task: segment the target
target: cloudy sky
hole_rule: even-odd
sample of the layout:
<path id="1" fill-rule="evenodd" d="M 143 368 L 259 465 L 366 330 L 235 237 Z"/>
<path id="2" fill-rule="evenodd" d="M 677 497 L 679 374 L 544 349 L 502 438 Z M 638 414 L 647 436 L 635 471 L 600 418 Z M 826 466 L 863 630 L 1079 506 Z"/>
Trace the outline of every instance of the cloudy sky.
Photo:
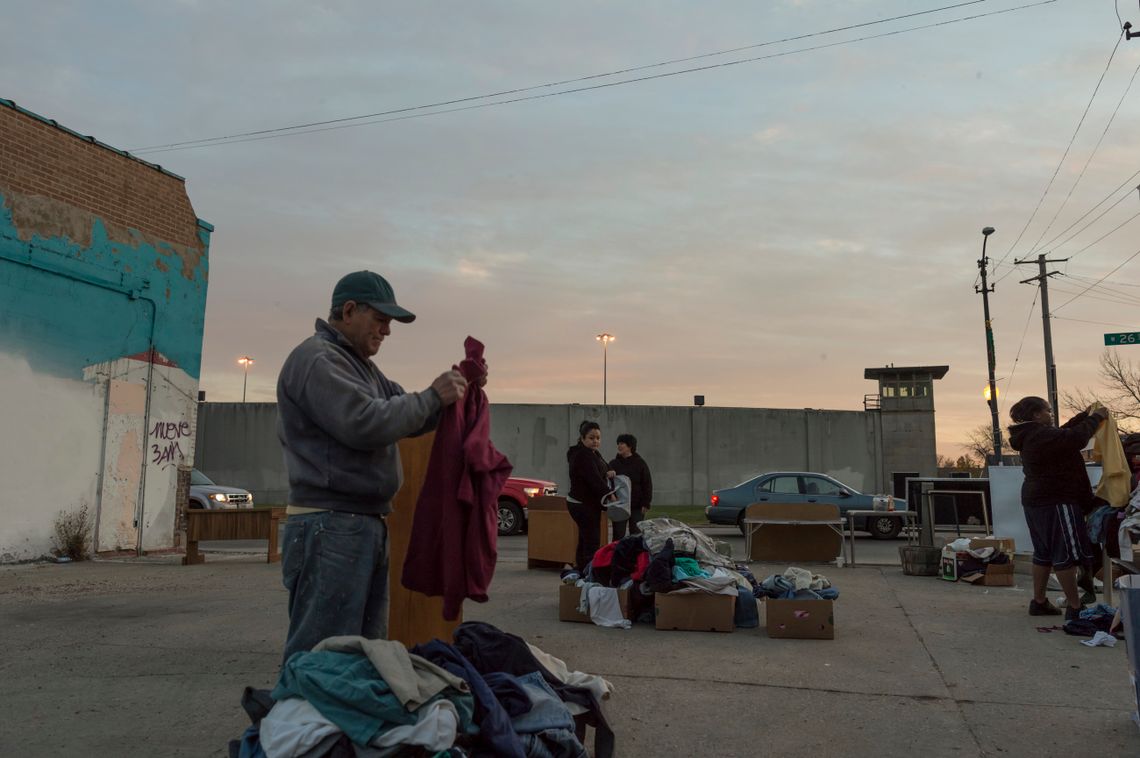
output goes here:
<path id="1" fill-rule="evenodd" d="M 1140 208 L 1140 84 L 1123 96 L 1140 64 L 1140 40 L 1121 41 L 1113 0 L 1062 0 L 1004 13 L 1034 0 L 979 0 L 956 8 L 879 23 L 893 17 L 954 5 L 956 0 L 792 0 L 696 2 L 289 2 L 278 0 L 107 3 L 8 0 L 9 31 L 0 50 L 0 95 L 81 132 L 128 150 L 396 110 L 532 87 L 539 88 L 459 105 L 482 104 L 757 58 L 764 59 L 568 94 L 432 115 L 432 108 L 403 113 L 421 117 L 144 155 L 185 178 L 197 214 L 214 224 L 202 386 L 213 401 L 241 399 L 240 355 L 250 354 L 249 400 L 272 401 L 278 366 L 324 312 L 337 277 L 364 267 L 384 273 L 419 320 L 396 330 L 378 358 L 382 369 L 409 388 L 420 388 L 462 356 L 462 339 L 470 333 L 487 343 L 493 402 L 598 403 L 602 394 L 602 349 L 593 336 L 608 330 L 610 403 L 686 405 L 699 393 L 713 406 L 861 409 L 868 366 L 949 364 L 950 372 L 935 388 L 939 452 L 956 455 L 969 430 L 988 421 L 982 303 L 974 288 L 984 225 L 998 228 L 988 244 L 998 286 L 991 299 L 1004 421 L 1008 397 L 1046 393 L 1037 287 L 1017 283 L 1037 271 L 1011 262 L 1039 251 L 1065 259 L 1049 290 L 1061 390 L 1094 386 L 1104 332 L 1140 326 L 1140 261 L 1130 262 L 1070 304 L 1066 302 L 1137 252 Z M 1062 159 L 1102 74 L 1104 79 L 1063 164 Z M 1120 16 L 1140 27 L 1140 12 L 1126 0 Z M 549 87 L 540 86 L 633 68 L 637 71 Z"/>

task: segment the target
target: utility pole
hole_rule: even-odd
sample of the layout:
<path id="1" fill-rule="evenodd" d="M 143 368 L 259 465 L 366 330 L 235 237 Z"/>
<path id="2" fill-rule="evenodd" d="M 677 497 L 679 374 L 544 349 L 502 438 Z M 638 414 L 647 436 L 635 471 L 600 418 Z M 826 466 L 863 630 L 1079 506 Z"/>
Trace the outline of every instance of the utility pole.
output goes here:
<path id="1" fill-rule="evenodd" d="M 988 402 L 991 412 L 991 416 L 994 456 L 994 461 L 998 466 L 1003 464 L 1000 422 L 998 411 L 997 393 L 995 381 L 995 366 L 996 362 L 994 342 L 988 300 L 988 293 L 994 291 L 994 286 L 987 286 L 987 273 L 988 259 L 986 255 L 986 244 L 988 237 L 996 230 L 992 227 L 984 227 L 983 232 L 983 246 L 982 257 L 978 262 L 981 279 L 981 288 L 975 287 L 976 293 L 982 294 L 983 299 L 987 352 L 989 392 Z"/>
<path id="2" fill-rule="evenodd" d="M 1038 282 L 1041 294 L 1044 345 L 1046 368 L 1046 375 L 1048 400 L 1053 412 L 1053 422 L 1056 427 L 1059 423 L 1058 394 L 1057 388 L 1056 371 L 1052 342 L 1047 282 L 1050 277 L 1059 273 L 1046 271 L 1046 264 L 1063 262 L 1069 259 L 1047 259 L 1045 254 L 1039 254 L 1035 261 L 1027 260 L 1015 261 L 1016 265 L 1030 264 L 1036 262 L 1039 267 L 1039 272 L 1038 276 L 1022 280 L 1021 283 Z"/>

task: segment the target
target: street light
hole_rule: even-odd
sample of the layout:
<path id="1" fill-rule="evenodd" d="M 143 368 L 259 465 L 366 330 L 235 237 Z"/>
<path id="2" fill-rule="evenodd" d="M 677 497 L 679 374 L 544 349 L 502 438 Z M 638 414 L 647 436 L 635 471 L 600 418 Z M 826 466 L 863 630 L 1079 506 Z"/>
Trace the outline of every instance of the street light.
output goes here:
<path id="1" fill-rule="evenodd" d="M 250 366 L 254 363 L 254 359 L 247 355 L 239 358 L 237 362 L 245 367 L 244 368 L 243 389 L 242 402 L 246 403 L 246 392 L 249 366 Z"/>
<path id="2" fill-rule="evenodd" d="M 984 396 L 990 408 L 991 414 L 994 455 L 995 465 L 1002 465 L 1002 450 L 997 391 L 995 380 L 995 352 L 992 328 L 988 302 L 988 293 L 994 290 L 993 286 L 987 286 L 987 273 L 988 259 L 986 255 L 986 244 L 990 235 L 996 230 L 992 227 L 988 226 L 983 228 L 983 245 L 982 256 L 978 263 L 981 279 L 981 287 L 976 289 L 983 297 L 987 349 L 988 381 L 987 391 Z"/>
<path id="3" fill-rule="evenodd" d="M 614 335 L 607 333 L 596 334 L 596 340 L 603 344 L 603 405 L 607 405 L 608 361 L 608 344 L 616 339 Z"/>

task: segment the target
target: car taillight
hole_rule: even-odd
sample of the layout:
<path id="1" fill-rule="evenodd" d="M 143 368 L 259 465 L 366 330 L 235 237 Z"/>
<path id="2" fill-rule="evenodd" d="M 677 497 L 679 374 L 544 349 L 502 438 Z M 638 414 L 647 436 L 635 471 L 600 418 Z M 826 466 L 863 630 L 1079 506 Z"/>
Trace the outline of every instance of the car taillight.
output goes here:
<path id="1" fill-rule="evenodd" d="M 718 505 L 719 501 L 719 496 L 715 493 L 710 496 L 710 505 L 714 506 Z"/>

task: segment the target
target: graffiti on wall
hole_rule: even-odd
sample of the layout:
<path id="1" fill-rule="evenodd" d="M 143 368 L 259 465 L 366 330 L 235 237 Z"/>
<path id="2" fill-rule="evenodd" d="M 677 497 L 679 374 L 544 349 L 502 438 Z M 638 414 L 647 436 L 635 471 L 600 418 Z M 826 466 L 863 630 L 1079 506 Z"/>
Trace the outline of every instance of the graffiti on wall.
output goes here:
<path id="1" fill-rule="evenodd" d="M 186 457 L 182 447 L 182 441 L 190 436 L 192 432 L 190 423 L 184 419 L 177 421 L 156 421 L 150 432 L 150 463 L 165 468 L 184 463 Z"/>

